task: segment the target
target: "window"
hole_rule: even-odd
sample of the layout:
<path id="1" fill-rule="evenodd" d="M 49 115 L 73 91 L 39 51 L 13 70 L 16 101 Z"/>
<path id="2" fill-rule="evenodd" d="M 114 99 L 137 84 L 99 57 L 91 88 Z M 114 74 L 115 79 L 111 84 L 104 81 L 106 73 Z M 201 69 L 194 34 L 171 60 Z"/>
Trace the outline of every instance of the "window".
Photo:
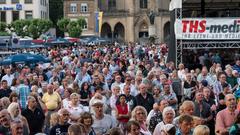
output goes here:
<path id="1" fill-rule="evenodd" d="M 43 5 L 43 0 L 40 0 L 40 5 Z"/>
<path id="2" fill-rule="evenodd" d="M 25 11 L 25 19 L 32 19 L 33 17 L 33 12 L 31 11 Z"/>
<path id="3" fill-rule="evenodd" d="M 71 3 L 70 6 L 70 12 L 75 13 L 77 12 L 77 4 L 75 3 Z"/>
<path id="4" fill-rule="evenodd" d="M 19 3 L 19 0 L 12 0 L 12 3 Z"/>
<path id="5" fill-rule="evenodd" d="M 0 11 L 0 22 L 6 22 L 6 11 Z"/>
<path id="6" fill-rule="evenodd" d="M 32 0 L 25 0 L 25 4 L 32 4 Z"/>
<path id="7" fill-rule="evenodd" d="M 88 29 L 88 18 L 85 18 L 86 24 L 82 26 L 84 27 L 81 29 L 86 30 Z"/>
<path id="8" fill-rule="evenodd" d="M 87 3 L 82 3 L 81 6 L 81 12 L 88 12 L 88 7 Z"/>
<path id="9" fill-rule="evenodd" d="M 0 0 L 1 5 L 2 4 L 6 3 L 6 0 Z"/>
<path id="10" fill-rule="evenodd" d="M 44 18 L 47 19 L 47 14 L 48 13 L 44 12 Z"/>
<path id="11" fill-rule="evenodd" d="M 12 21 L 19 20 L 19 11 L 12 11 Z"/>
<path id="12" fill-rule="evenodd" d="M 140 8 L 147 8 L 148 6 L 148 0 L 140 0 Z"/>
<path id="13" fill-rule="evenodd" d="M 109 9 L 115 9 L 116 7 L 116 0 L 109 0 L 108 3 Z"/>

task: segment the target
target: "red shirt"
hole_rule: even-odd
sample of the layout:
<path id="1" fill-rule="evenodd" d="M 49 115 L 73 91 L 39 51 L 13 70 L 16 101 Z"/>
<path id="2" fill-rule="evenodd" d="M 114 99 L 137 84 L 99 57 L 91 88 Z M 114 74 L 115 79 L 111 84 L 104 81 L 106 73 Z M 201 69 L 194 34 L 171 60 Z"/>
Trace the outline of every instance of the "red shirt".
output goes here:
<path id="1" fill-rule="evenodd" d="M 125 106 L 121 106 L 120 104 L 118 105 L 116 105 L 117 111 L 118 109 L 118 114 L 120 114 L 124 115 L 128 114 L 128 105 L 126 104 L 123 105 Z M 117 120 L 119 120 L 119 122 L 127 123 L 129 119 L 130 118 L 121 118 Z"/>

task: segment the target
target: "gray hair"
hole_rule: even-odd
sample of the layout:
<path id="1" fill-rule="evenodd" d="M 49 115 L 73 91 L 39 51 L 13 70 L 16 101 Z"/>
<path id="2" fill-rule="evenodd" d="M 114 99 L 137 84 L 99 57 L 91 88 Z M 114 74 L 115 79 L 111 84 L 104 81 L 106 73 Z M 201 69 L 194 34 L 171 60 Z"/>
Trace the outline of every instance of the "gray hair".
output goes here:
<path id="1" fill-rule="evenodd" d="M 174 109 L 170 106 L 167 107 L 166 106 L 163 110 L 163 111 L 162 115 L 163 113 L 163 118 L 166 116 L 167 112 L 172 111 L 173 113 L 173 117 L 175 117 L 175 113 Z"/>

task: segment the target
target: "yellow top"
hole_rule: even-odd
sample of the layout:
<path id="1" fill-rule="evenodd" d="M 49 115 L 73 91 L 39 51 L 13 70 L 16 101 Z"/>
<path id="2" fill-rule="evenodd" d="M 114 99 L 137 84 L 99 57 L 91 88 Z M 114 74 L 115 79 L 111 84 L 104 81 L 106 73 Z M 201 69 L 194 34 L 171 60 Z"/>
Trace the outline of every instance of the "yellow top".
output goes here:
<path id="1" fill-rule="evenodd" d="M 45 93 L 42 98 L 42 100 L 45 104 L 48 110 L 53 110 L 57 109 L 58 106 L 61 102 L 61 98 L 59 94 L 55 92 L 52 92 L 54 93 L 50 95 L 47 93 Z"/>

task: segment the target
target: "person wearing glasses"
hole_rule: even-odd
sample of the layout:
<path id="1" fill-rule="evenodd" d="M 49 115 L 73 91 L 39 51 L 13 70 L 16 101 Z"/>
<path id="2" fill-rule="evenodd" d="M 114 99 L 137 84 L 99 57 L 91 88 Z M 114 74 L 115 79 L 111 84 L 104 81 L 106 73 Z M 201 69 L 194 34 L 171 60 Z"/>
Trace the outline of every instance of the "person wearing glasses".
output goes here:
<path id="1" fill-rule="evenodd" d="M 68 133 L 68 129 L 70 125 L 69 122 L 68 124 L 70 114 L 68 110 L 66 109 L 60 109 L 58 112 L 59 117 L 59 121 L 58 124 L 57 124 L 50 129 L 50 135 L 68 134 L 66 133 Z"/>

